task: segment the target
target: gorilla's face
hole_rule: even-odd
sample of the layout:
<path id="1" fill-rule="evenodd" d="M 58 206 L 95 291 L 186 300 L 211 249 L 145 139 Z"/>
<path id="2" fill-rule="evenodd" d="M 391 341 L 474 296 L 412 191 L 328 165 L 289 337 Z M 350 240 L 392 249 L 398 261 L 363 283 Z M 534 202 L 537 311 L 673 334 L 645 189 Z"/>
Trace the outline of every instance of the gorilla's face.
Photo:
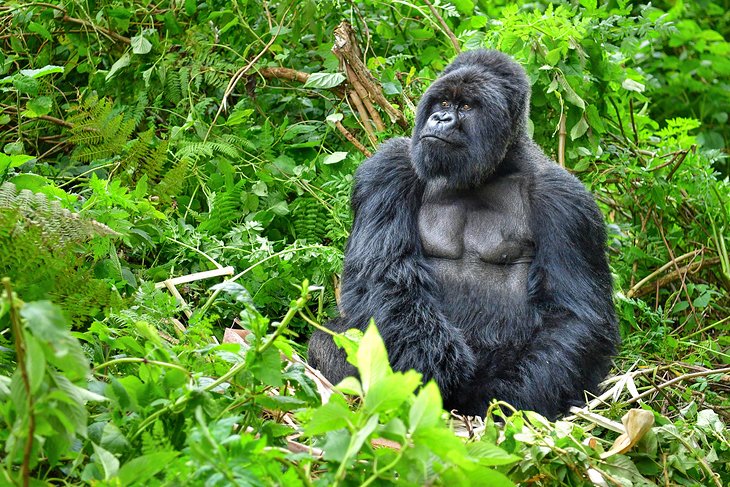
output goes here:
<path id="1" fill-rule="evenodd" d="M 504 158 L 508 148 L 524 131 L 529 93 L 529 85 L 525 74 L 521 67 L 505 55 L 494 51 L 476 51 L 461 54 L 429 88 L 419 104 L 412 140 L 412 158 L 415 170 L 422 180 L 444 177 L 448 186 L 457 187 L 473 187 L 484 182 Z"/>

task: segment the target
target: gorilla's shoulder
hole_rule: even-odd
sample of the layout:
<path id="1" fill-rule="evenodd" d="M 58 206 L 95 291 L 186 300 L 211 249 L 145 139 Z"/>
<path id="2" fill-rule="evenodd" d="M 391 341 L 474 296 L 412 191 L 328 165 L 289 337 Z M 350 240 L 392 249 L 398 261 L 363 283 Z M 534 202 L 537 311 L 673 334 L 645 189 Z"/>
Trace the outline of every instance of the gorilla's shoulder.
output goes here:
<path id="1" fill-rule="evenodd" d="M 410 139 L 402 137 L 388 140 L 382 144 L 374 155 L 363 162 L 356 171 L 351 203 L 353 211 L 357 214 L 367 202 L 370 207 L 387 208 L 397 204 L 407 207 L 411 207 L 418 204 L 423 187 L 422 183 L 418 178 L 411 164 L 410 145 Z"/>
<path id="2" fill-rule="evenodd" d="M 537 214 L 543 215 L 547 212 L 568 220 L 585 217 L 591 220 L 598 220 L 599 211 L 593 197 L 580 180 L 556 162 L 545 155 L 538 147 L 539 155 L 533 159 L 533 172 L 530 198 L 533 209 Z"/>
<path id="3" fill-rule="evenodd" d="M 356 172 L 355 179 L 358 184 L 366 184 L 387 185 L 394 183 L 410 183 L 416 176 L 411 164 L 410 147 L 411 142 L 409 138 L 399 137 L 388 140 L 380 146 L 375 154 L 363 162 Z"/>

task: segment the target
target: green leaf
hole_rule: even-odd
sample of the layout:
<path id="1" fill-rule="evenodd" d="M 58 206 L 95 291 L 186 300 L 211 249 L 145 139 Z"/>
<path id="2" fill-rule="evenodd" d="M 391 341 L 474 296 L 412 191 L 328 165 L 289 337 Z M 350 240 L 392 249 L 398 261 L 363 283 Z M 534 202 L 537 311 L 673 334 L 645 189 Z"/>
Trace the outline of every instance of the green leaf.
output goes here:
<path id="1" fill-rule="evenodd" d="M 336 384 L 336 389 L 344 393 L 361 397 L 363 394 L 362 387 L 360 382 L 356 377 L 348 376 L 343 379 L 340 383 Z"/>
<path id="2" fill-rule="evenodd" d="M 12 155 L 6 155 L 0 152 L 0 175 L 5 174 L 9 169 L 16 168 L 21 166 L 27 162 L 34 160 L 34 157 L 29 155 L 24 154 Z"/>
<path id="3" fill-rule="evenodd" d="M 25 69 L 20 71 L 21 75 L 35 79 L 51 74 L 60 73 L 64 73 L 64 67 L 60 66 L 52 65 L 47 65 L 38 69 Z"/>
<path id="4" fill-rule="evenodd" d="M 10 78 L 12 82 L 14 87 L 22 94 L 28 94 L 34 96 L 38 93 L 39 87 L 39 82 L 32 77 L 19 75 L 15 75 Z"/>
<path id="5" fill-rule="evenodd" d="M 474 457 L 478 458 L 479 463 L 486 466 L 494 466 L 511 464 L 521 460 L 521 457 L 508 453 L 498 446 L 488 442 L 485 438 L 480 441 L 467 444 L 467 451 Z"/>
<path id="6" fill-rule="evenodd" d="M 347 78 L 341 73 L 327 73 L 322 72 L 318 73 L 311 73 L 304 86 L 306 88 L 311 88 L 328 89 L 340 85 Z"/>
<path id="7" fill-rule="evenodd" d="M 155 475 L 169 468 L 169 463 L 178 456 L 178 452 L 156 452 L 135 458 L 126 463 L 119 469 L 118 476 L 120 480 L 120 485 L 143 485 Z"/>
<path id="8" fill-rule="evenodd" d="M 346 429 L 339 429 L 341 430 L 331 431 L 326 434 L 326 439 L 323 448 L 324 453 L 323 458 L 329 461 L 334 461 L 340 463 L 344 461 L 347 455 L 348 449 L 351 442 L 351 437 L 350 432 Z"/>
<path id="9" fill-rule="evenodd" d="M 131 38 L 131 45 L 133 53 L 138 55 L 142 55 L 146 54 L 150 52 L 152 48 L 152 44 L 141 34 L 140 34 Z"/>
<path id="10" fill-rule="evenodd" d="M 420 374 L 411 370 L 404 373 L 396 373 L 389 375 L 374 383 L 370 388 L 365 398 L 364 405 L 365 411 L 369 413 L 380 412 L 387 412 L 397 408 L 410 397 L 415 389 L 419 386 L 421 381 Z"/>
<path id="11" fill-rule="evenodd" d="M 52 37 L 50 32 L 41 24 L 32 21 L 28 25 L 28 31 L 38 34 L 42 37 L 48 41 L 52 41 Z"/>
<path id="12" fill-rule="evenodd" d="M 43 382 L 45 376 L 46 364 L 45 356 L 41 344 L 30 334 L 24 332 L 24 336 L 26 351 L 26 361 L 25 365 L 29 380 L 32 394 L 36 393 Z"/>
<path id="13" fill-rule="evenodd" d="M 334 152 L 328 155 L 323 159 L 322 163 L 326 165 L 334 164 L 339 162 L 343 160 L 348 156 L 348 152 Z"/>
<path id="14" fill-rule="evenodd" d="M 328 403 L 316 409 L 308 423 L 304 425 L 304 433 L 308 436 L 320 435 L 332 431 L 347 427 L 354 419 L 354 414 L 343 397 L 339 395 L 332 395 Z"/>
<path id="15" fill-rule="evenodd" d="M 51 97 L 45 96 L 41 96 L 36 98 L 29 100 L 26 106 L 27 110 L 24 115 L 30 118 L 36 118 L 39 116 L 48 114 L 51 110 L 53 101 Z"/>
<path id="16" fill-rule="evenodd" d="M 92 443 L 95 454 L 95 461 L 102 467 L 104 474 L 104 479 L 107 480 L 117 475 L 119 468 L 119 460 L 111 453 L 95 443 Z"/>
<path id="17" fill-rule="evenodd" d="M 357 354 L 358 368 L 360 373 L 363 390 L 366 395 L 372 385 L 383 378 L 392 373 L 389 364 L 385 346 L 374 323 L 371 321 L 360 343 Z"/>
<path id="18" fill-rule="evenodd" d="M 125 52 L 112 66 L 104 79 L 108 82 L 117 72 L 130 64 L 131 58 L 128 52 Z"/>
<path id="19" fill-rule="evenodd" d="M 442 411 L 442 400 L 440 392 L 435 382 L 430 381 L 420 390 L 410 410 L 409 417 L 409 432 L 412 433 L 416 431 L 420 428 L 429 428 L 439 424 Z"/>
<path id="20" fill-rule="evenodd" d="M 346 457 L 349 458 L 355 456 L 360 450 L 367 439 L 375 430 L 378 425 L 379 419 L 379 415 L 375 414 L 369 418 L 366 424 L 358 431 L 354 434 L 348 447 Z"/>
<path id="21" fill-rule="evenodd" d="M 86 357 L 80 344 L 71 334 L 67 327 L 61 309 L 47 301 L 29 302 L 22 308 L 20 314 L 26 321 L 34 336 L 39 340 L 45 342 L 53 352 L 53 356 L 48 358 L 53 364 L 68 375 L 71 380 L 85 379 L 90 370 Z"/>
<path id="22" fill-rule="evenodd" d="M 585 134 L 589 127 L 585 117 L 581 116 L 576 124 L 571 128 L 570 132 L 571 140 L 575 140 Z"/>

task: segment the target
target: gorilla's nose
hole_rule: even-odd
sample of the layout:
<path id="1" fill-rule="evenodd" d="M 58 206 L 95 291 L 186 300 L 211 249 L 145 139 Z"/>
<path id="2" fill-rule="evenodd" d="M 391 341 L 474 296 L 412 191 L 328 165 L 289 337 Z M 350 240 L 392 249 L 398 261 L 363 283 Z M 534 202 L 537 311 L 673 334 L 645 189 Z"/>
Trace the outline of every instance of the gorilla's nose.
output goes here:
<path id="1" fill-rule="evenodd" d="M 456 119 L 452 113 L 445 111 L 441 111 L 432 114 L 429 118 L 428 123 L 428 128 L 440 131 L 448 130 L 454 127 Z"/>

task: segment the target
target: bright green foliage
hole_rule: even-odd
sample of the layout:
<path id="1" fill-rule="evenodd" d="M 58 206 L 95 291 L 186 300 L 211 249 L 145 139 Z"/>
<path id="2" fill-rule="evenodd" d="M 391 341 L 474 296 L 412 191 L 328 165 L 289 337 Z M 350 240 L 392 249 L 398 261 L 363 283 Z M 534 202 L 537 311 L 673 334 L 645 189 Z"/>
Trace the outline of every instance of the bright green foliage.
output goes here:
<path id="1" fill-rule="evenodd" d="M 136 0 L 23 2 L 12 0 L 0 6 L 0 275 L 9 279 L 0 294 L 0 484 L 133 485 L 510 485 L 730 485 L 727 374 L 730 363 L 730 188 L 727 149 L 730 138 L 730 9 L 722 0 L 638 2 L 458 0 L 425 2 L 366 0 L 143 2 Z M 655 413 L 656 427 L 628 453 L 601 459 L 618 434 L 582 419 L 552 423 L 525 412 L 493 422 L 508 405 L 496 405 L 468 442 L 451 433 L 438 390 L 414 372 L 392 372 L 376 330 L 335 337 L 360 370 L 360 379 L 345 379 L 325 405 L 303 367 L 282 357 L 306 356 L 306 340 L 313 326 L 336 316 L 336 289 L 351 220 L 349 201 L 354 172 L 365 157 L 343 130 L 371 152 L 385 139 L 410 133 L 380 112 L 385 128 L 369 136 L 358 108 L 342 95 L 354 89 L 332 49 L 334 30 L 344 19 L 352 23 L 363 59 L 388 101 L 412 121 L 420 94 L 457 53 L 451 35 L 462 50 L 484 47 L 503 49 L 523 64 L 533 84 L 529 127 L 536 141 L 591 188 L 606 216 L 623 344 L 616 371 L 625 390 L 643 394 L 640 406 Z M 185 305 L 154 282 L 226 266 L 235 268 L 236 281 L 198 280 L 177 286 Z M 614 422 L 636 403 L 625 392 L 597 409 Z M 247 346 L 221 342 L 223 327 L 248 329 Z"/>

